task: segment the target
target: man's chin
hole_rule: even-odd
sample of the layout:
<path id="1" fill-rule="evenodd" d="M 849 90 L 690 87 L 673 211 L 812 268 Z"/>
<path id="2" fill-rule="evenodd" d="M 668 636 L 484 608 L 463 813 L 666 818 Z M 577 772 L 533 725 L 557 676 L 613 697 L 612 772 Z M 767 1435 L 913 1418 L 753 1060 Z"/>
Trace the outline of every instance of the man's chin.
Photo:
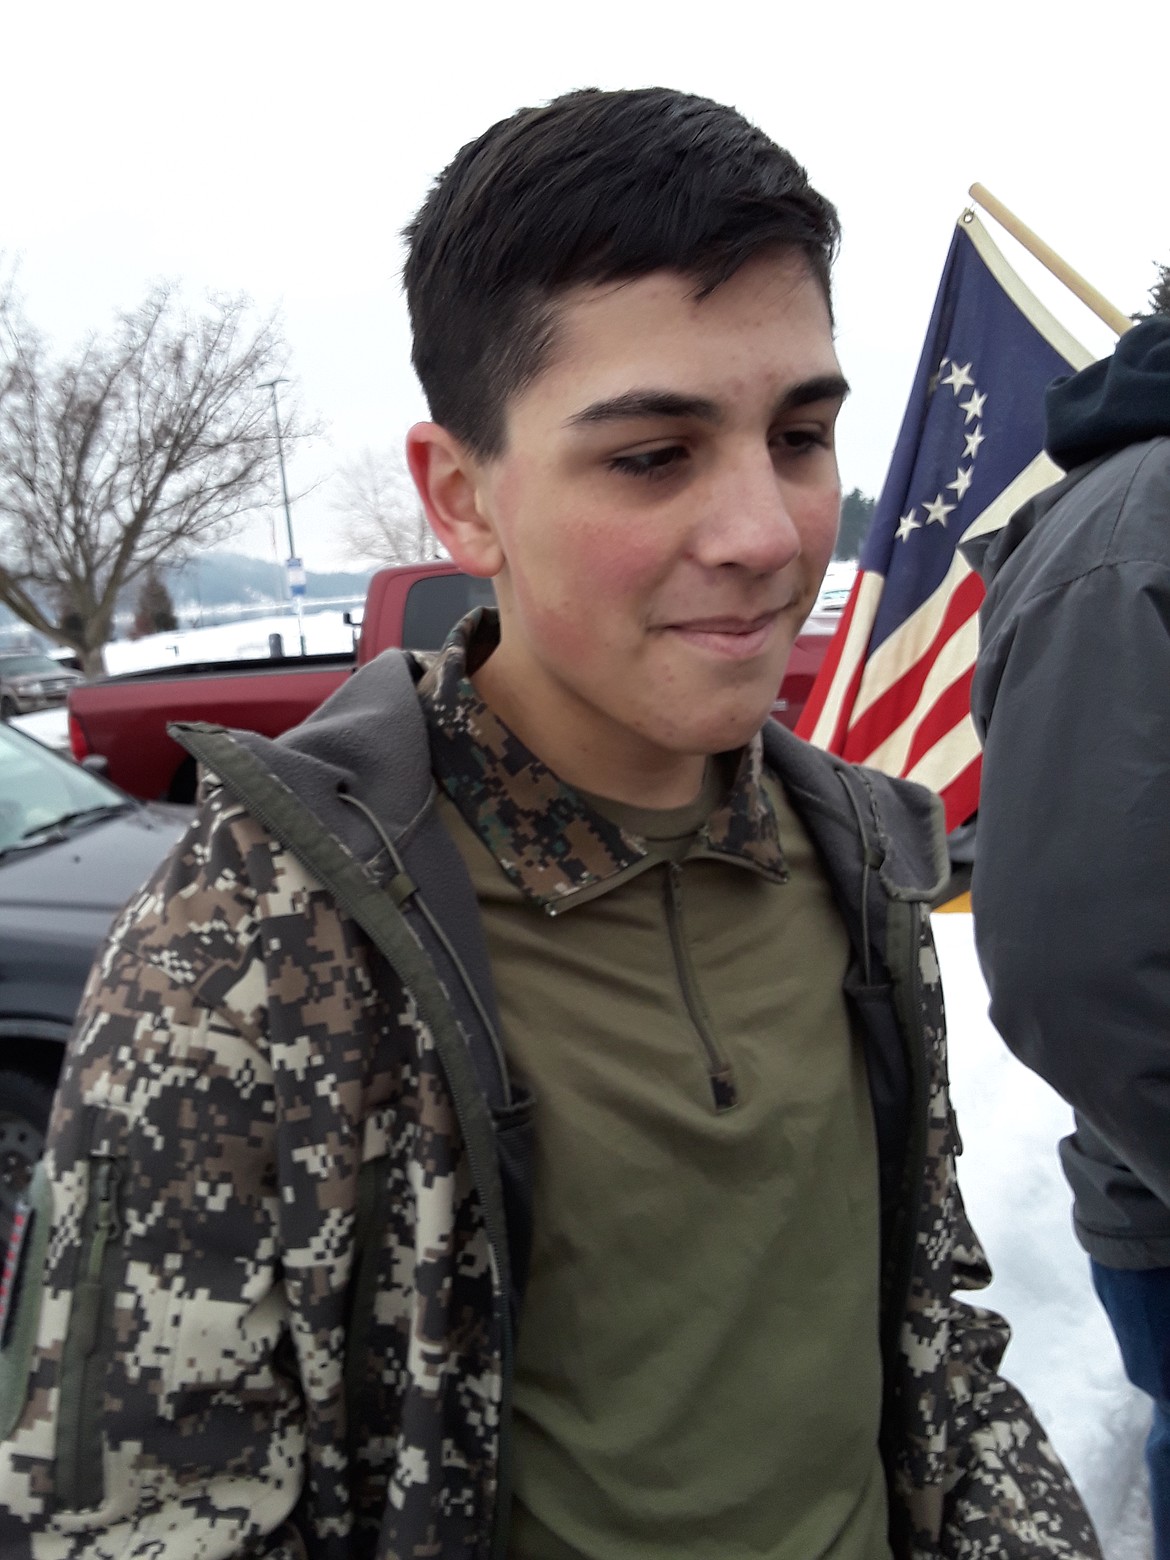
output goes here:
<path id="1" fill-rule="evenodd" d="M 696 756 L 710 756 L 743 748 L 753 740 L 772 714 L 774 695 L 756 709 L 730 719 L 726 712 L 713 713 L 708 721 L 697 721 L 692 717 L 686 723 L 685 728 L 678 730 L 671 745 L 677 751 Z"/>

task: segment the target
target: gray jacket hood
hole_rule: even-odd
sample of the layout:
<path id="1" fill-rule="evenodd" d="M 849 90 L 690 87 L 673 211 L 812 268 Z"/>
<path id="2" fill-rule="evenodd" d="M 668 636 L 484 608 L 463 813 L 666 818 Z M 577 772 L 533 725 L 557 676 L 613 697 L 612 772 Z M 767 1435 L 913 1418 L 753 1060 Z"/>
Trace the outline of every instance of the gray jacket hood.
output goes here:
<path id="1" fill-rule="evenodd" d="M 1111 356 L 1067 377 L 1057 378 L 1045 394 L 1046 452 L 1067 472 L 1126 446 L 1170 433 L 1170 317 L 1158 316 L 1141 321 L 1122 336 Z"/>

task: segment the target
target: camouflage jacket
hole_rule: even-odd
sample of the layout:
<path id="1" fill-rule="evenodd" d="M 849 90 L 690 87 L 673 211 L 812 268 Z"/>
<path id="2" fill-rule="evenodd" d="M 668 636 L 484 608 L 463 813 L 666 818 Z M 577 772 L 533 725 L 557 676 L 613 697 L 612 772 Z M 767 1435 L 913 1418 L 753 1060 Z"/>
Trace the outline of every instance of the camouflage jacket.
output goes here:
<path id="1" fill-rule="evenodd" d="M 191 832 L 118 921 L 91 978 L 60 1085 L 0 1355 L 0 1554 L 4 1560 L 209 1560 L 230 1556 L 293 1560 L 496 1560 L 507 1553 L 511 1355 L 531 1221 L 526 1167 L 531 1108 L 504 1069 L 478 912 L 457 852 L 435 816 L 427 737 L 409 658 L 391 652 L 351 680 L 314 718 L 279 742 L 188 727 L 182 737 L 213 775 Z M 864 1033 L 879 1143 L 883 1231 L 884 1452 L 895 1557 L 1098 1557 L 1096 1542 L 1076 1495 L 1025 1402 L 996 1371 L 1008 1334 L 1000 1319 L 952 1297 L 990 1277 L 961 1209 L 946 1077 L 941 993 L 927 916 L 946 858 L 927 793 L 839 763 L 774 727 L 764 748 L 818 847 L 854 944 L 847 990 Z"/>

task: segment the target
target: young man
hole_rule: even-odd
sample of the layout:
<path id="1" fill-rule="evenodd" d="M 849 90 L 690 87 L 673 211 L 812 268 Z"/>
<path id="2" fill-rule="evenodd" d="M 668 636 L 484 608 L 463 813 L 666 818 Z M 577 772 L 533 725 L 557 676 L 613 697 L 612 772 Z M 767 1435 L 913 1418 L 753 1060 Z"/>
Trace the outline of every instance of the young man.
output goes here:
<path id="1" fill-rule="evenodd" d="M 1094 1556 L 1092 1529 L 1028 1409 L 994 1370 L 1007 1335 L 998 1319 L 950 1299 L 988 1276 L 959 1204 L 928 906 L 947 869 L 931 797 L 816 753 L 767 721 L 788 653 L 830 556 L 839 502 L 833 426 L 846 388 L 834 349 L 828 292 L 837 218 L 791 158 L 728 108 L 664 90 L 575 94 L 498 124 L 457 156 L 412 224 L 406 275 L 420 376 L 435 418 L 409 434 L 410 463 L 434 529 L 463 568 L 494 580 L 500 610 L 467 619 L 438 658 L 383 657 L 284 742 L 191 730 L 185 739 L 210 774 L 198 822 L 170 863 L 121 919 L 94 976 L 62 1085 L 6 1350 L 3 1555 L 590 1557 Z"/>

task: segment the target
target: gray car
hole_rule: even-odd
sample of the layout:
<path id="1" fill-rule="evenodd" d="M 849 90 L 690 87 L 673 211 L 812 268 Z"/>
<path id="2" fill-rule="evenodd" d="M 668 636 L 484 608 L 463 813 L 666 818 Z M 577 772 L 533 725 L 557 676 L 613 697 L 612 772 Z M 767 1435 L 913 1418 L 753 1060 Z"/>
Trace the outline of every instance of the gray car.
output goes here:
<path id="1" fill-rule="evenodd" d="M 7 721 L 13 716 L 64 704 L 70 688 L 81 679 L 80 674 L 62 665 L 49 655 L 38 653 L 0 654 L 0 719 Z"/>
<path id="2" fill-rule="evenodd" d="M 14 1207 L 41 1152 L 51 1100 L 64 1049 L 93 959 L 116 912 L 145 880 L 181 834 L 193 810 L 165 804 L 144 804 L 9 726 L 0 726 L 0 1252 L 4 1250 Z"/>

